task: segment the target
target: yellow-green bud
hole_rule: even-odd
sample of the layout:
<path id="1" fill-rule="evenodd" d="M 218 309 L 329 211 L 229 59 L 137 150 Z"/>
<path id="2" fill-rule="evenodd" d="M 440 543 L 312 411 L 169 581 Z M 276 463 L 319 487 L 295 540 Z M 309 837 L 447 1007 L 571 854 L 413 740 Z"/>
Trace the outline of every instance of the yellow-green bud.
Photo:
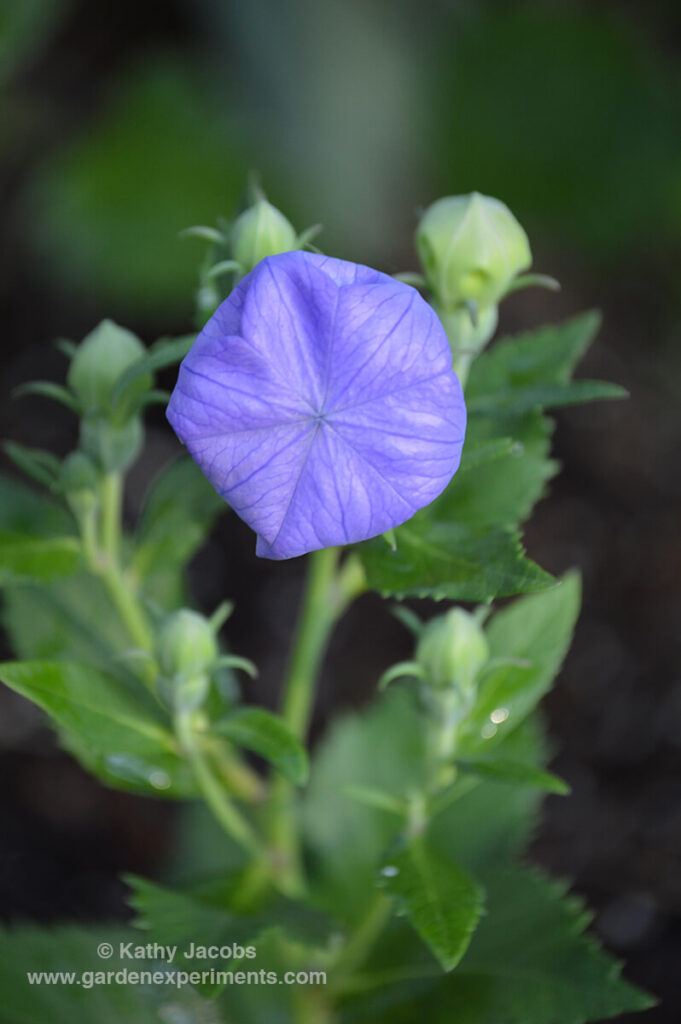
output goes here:
<path id="1" fill-rule="evenodd" d="M 232 256 L 241 266 L 243 274 L 248 273 L 265 257 L 293 250 L 297 247 L 297 235 L 292 225 L 282 213 L 265 199 L 260 199 L 237 218 L 232 229 Z"/>
<path id="2" fill-rule="evenodd" d="M 485 634 L 475 617 L 462 609 L 456 608 L 428 623 L 423 630 L 416 650 L 416 659 L 425 671 L 428 683 L 437 689 L 455 688 L 465 696 L 473 692 L 478 674 L 489 658 L 489 648 Z"/>
<path id="3" fill-rule="evenodd" d="M 145 355 L 145 348 L 135 335 L 109 320 L 104 320 L 79 345 L 70 364 L 67 379 L 68 385 L 78 398 L 84 412 L 109 410 L 114 385 L 126 369 Z M 145 381 L 140 387 L 147 387 L 149 382 Z"/>
<path id="4" fill-rule="evenodd" d="M 465 302 L 475 302 L 482 308 L 494 305 L 500 301 L 514 277 L 531 265 L 531 251 L 526 233 L 510 211 L 501 201 L 474 192 L 469 195 L 445 197 L 432 204 L 424 213 L 416 233 L 416 243 L 426 277 L 438 303 L 448 311 Z"/>
<path id="5" fill-rule="evenodd" d="M 218 656 L 218 647 L 212 627 L 208 620 L 198 613 L 188 609 L 181 609 L 167 616 L 162 624 L 157 636 L 157 653 L 162 672 L 166 677 L 183 676 L 190 676 L 210 671 Z"/>

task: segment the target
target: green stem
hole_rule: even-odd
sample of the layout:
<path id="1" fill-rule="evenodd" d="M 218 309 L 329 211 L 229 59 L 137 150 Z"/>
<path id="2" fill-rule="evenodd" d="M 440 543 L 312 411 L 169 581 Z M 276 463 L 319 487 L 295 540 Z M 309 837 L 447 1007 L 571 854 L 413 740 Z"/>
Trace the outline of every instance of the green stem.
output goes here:
<path id="1" fill-rule="evenodd" d="M 464 389 L 473 362 L 486 346 L 494 333 L 497 323 L 496 307 L 491 307 L 479 313 L 479 320 L 474 324 L 469 310 L 463 307 L 458 307 L 453 310 L 445 310 L 434 301 L 433 305 L 446 331 L 453 356 L 453 367 Z"/>
<path id="2" fill-rule="evenodd" d="M 81 515 L 76 512 L 76 519 L 80 528 L 83 549 L 88 567 L 93 572 L 97 572 L 98 554 L 97 527 L 97 511 L 95 503 L 83 510 Z"/>
<path id="3" fill-rule="evenodd" d="M 240 846 L 259 861 L 264 857 L 264 852 L 255 831 L 247 820 L 229 799 L 222 786 L 214 776 L 210 766 L 200 748 L 197 736 L 192 725 L 192 718 L 190 714 L 181 713 L 176 716 L 175 725 L 178 738 L 192 766 L 194 777 L 200 792 L 216 819 L 228 835 Z"/>
<path id="4" fill-rule="evenodd" d="M 348 978 L 363 964 L 389 919 L 392 908 L 392 901 L 384 892 L 378 892 L 370 903 L 366 913 L 356 928 L 342 948 L 334 965 L 331 984 L 333 993 L 342 991 Z"/>
<path id="5" fill-rule="evenodd" d="M 306 737 L 311 717 L 317 675 L 333 626 L 352 600 L 362 592 L 366 585 L 361 567 L 352 554 L 338 572 L 339 548 L 328 548 L 313 552 L 309 561 L 308 576 L 292 652 L 284 683 L 282 707 L 282 717 L 293 733 L 303 741 Z M 277 776 L 273 782 L 269 812 L 269 834 L 280 888 L 292 895 L 299 895 L 304 889 L 300 856 L 300 840 L 296 815 L 296 790 L 283 776 Z"/>
<path id="6" fill-rule="evenodd" d="M 112 564 L 117 564 L 119 557 L 121 522 L 122 496 L 122 479 L 120 473 L 109 473 L 104 476 L 101 486 L 101 524 L 102 550 Z"/>
<path id="7" fill-rule="evenodd" d="M 299 620 L 295 644 L 284 683 L 282 717 L 293 733 L 300 739 L 305 739 L 311 715 L 316 676 L 336 614 L 333 592 L 339 553 L 337 547 L 314 551 L 310 557 L 308 578 Z"/>
<path id="8" fill-rule="evenodd" d="M 99 568 L 98 573 L 106 586 L 110 597 L 133 642 L 138 649 L 149 652 L 153 651 L 153 635 L 143 608 L 127 582 L 125 576 L 118 565 L 104 565 Z"/>
<path id="9" fill-rule="evenodd" d="M 90 571 L 102 580 L 111 600 L 135 646 L 145 652 L 153 651 L 153 634 L 146 615 L 129 580 L 121 567 L 119 559 L 121 527 L 122 481 L 119 474 L 108 474 L 102 481 L 99 506 L 99 519 L 101 543 L 97 535 L 97 509 L 94 505 L 76 513 L 80 529 L 84 552 Z M 150 674 L 147 666 L 144 671 L 145 677 Z"/>
<path id="10" fill-rule="evenodd" d="M 104 475 L 101 485 L 100 498 L 101 557 L 99 561 L 99 573 L 120 616 L 136 647 L 149 652 L 153 650 L 153 635 L 145 613 L 135 593 L 120 564 L 120 552 L 123 485 L 121 473 L 112 472 Z"/>
<path id="11" fill-rule="evenodd" d="M 227 791 L 240 800 L 253 804 L 262 803 L 265 798 L 267 788 L 260 776 L 235 754 L 231 752 L 219 738 L 207 734 L 202 740 L 202 747 L 213 766 L 215 773 L 219 780 L 225 784 Z"/>

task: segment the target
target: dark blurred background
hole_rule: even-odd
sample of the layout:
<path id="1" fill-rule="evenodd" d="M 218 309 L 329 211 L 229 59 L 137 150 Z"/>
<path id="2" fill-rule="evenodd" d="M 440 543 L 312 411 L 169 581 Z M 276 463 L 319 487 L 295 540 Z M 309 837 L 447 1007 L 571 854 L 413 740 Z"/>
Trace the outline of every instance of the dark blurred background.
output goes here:
<path id="1" fill-rule="evenodd" d="M 1 436 L 66 453 L 75 442 L 73 422 L 54 405 L 37 398 L 9 401 L 10 388 L 30 377 L 62 379 L 64 360 L 49 344 L 56 335 L 79 339 L 106 315 L 147 339 L 190 330 L 200 242 L 177 239 L 179 229 L 235 210 L 249 170 L 257 167 L 270 197 L 299 228 L 323 220 L 325 251 L 393 271 L 416 268 L 411 239 L 419 207 L 441 195 L 477 190 L 502 198 L 528 229 L 538 269 L 561 279 L 562 293 L 520 292 L 502 307 L 502 329 L 514 330 L 599 305 L 606 321 L 582 372 L 626 385 L 630 402 L 571 409 L 559 415 L 555 446 L 564 468 L 525 534 L 530 554 L 554 573 L 578 565 L 585 577 L 585 605 L 572 652 L 546 708 L 558 770 L 574 787 L 570 799 L 549 798 L 530 854 L 553 873 L 567 876 L 597 910 L 595 932 L 627 963 L 626 974 L 665 1000 L 643 1019 L 653 1024 L 678 1022 L 681 1011 L 681 481 L 678 449 L 681 430 L 681 9 L 676 2 L 533 0 L 523 3 L 429 0 L 145 0 L 0 0 L 0 307 L 2 319 Z M 121 870 L 159 875 L 174 857 L 179 815 L 173 807 L 102 789 L 57 748 L 38 713 L 7 691 L 0 692 L 0 912 L 6 920 L 94 920 L 126 916 Z M 193 595 L 208 610 L 226 595 L 238 600 L 229 633 L 234 648 L 262 665 L 254 697 L 271 705 L 291 630 L 301 565 L 254 563 L 250 532 L 227 514 L 191 568 Z M 378 601 L 367 596 L 340 626 L 325 673 L 316 722 L 318 733 L 333 711 L 368 697 L 380 669 L 408 652 L 403 634 Z M 132 522 L 150 477 L 178 448 L 160 413 L 150 419 L 149 444 L 131 476 L 125 511 Z"/>

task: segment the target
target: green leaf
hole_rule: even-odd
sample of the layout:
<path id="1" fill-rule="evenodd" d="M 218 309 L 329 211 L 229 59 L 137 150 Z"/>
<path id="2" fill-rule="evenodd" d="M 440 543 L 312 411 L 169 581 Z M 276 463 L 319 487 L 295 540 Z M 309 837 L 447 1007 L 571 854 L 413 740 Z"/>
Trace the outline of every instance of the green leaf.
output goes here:
<path id="1" fill-rule="evenodd" d="M 187 562 L 202 543 L 218 515 L 227 508 L 225 504 L 190 458 L 182 457 L 163 469 L 153 482 L 146 499 L 139 524 L 134 564 L 137 572 L 143 578 L 146 590 L 164 607 L 172 607 L 181 602 L 181 576 Z"/>
<path id="2" fill-rule="evenodd" d="M 95 1021 L 99 1024 L 157 1024 L 162 1020 L 171 1020 L 165 1013 L 172 993 L 173 1020 L 193 1024 L 212 1019 L 210 1006 L 201 999 L 194 990 L 173 985 L 93 984 L 96 972 L 131 970 L 160 970 L 164 965 L 158 961 L 131 961 L 120 956 L 120 943 L 139 943 L 141 938 L 129 929 L 110 925 L 103 929 L 88 929 L 71 926 L 52 928 L 22 926 L 0 931 L 0 957 L 3 967 L 2 1024 L 75 1024 Z M 27 972 L 74 972 L 73 982 L 31 984 L 27 976 Z M 112 957 L 102 960 L 97 954 L 99 943 L 110 943 L 114 951 Z"/>
<path id="3" fill-rule="evenodd" d="M 85 571 L 73 576 L 42 585 L 13 585 L 4 591 L 2 617 L 16 655 L 22 659 L 52 660 L 56 658 L 67 658 L 91 664 L 128 680 L 130 675 L 120 654 L 129 648 L 129 638 L 113 608 L 101 581 Z"/>
<path id="4" fill-rule="evenodd" d="M 427 747 L 424 724 L 413 693 L 406 688 L 396 688 L 382 696 L 361 714 L 345 715 L 334 722 L 316 749 L 308 787 L 303 795 L 302 824 L 307 849 L 310 853 L 312 891 L 315 901 L 345 922 L 355 923 L 362 919 L 368 904 L 375 896 L 375 882 L 386 853 L 403 828 L 403 823 L 395 814 L 359 802 L 348 793 L 348 787 L 378 790 L 397 801 L 403 801 L 410 790 L 423 788 L 427 783 Z"/>
<path id="5" fill-rule="evenodd" d="M 193 789 L 185 763 L 179 756 L 174 738 L 161 721 L 144 704 L 130 696 L 116 679 L 91 667 L 65 661 L 55 662 L 11 662 L 0 665 L 0 679 L 9 687 L 35 703 L 49 715 L 69 749 L 92 771 L 108 784 L 139 792 L 173 796 L 189 795 Z"/>
<path id="6" fill-rule="evenodd" d="M 0 529 L 0 586 L 18 582 L 48 582 L 75 573 L 80 563 L 82 554 L 80 542 L 75 537 L 45 538 L 38 538 Z"/>
<path id="7" fill-rule="evenodd" d="M 429 841 L 442 855 L 457 861 L 485 886 L 488 872 L 502 864 L 514 863 L 529 839 L 542 798 L 539 790 L 525 786 L 504 786 L 490 779 L 461 774 L 447 796 L 448 806 L 438 811 L 429 826 Z M 546 758 L 545 746 L 537 720 L 529 718 L 513 731 L 503 734 L 493 756 L 541 768 Z"/>
<path id="8" fill-rule="evenodd" d="M 32 381 L 21 385 L 14 389 L 13 394 L 15 398 L 31 395 L 46 397 L 59 402 L 77 414 L 80 414 L 80 407 L 78 402 L 74 395 L 66 388 L 51 381 Z"/>
<path id="9" fill-rule="evenodd" d="M 589 380 L 579 380 L 522 388 L 517 388 L 509 392 L 472 399 L 468 404 L 468 410 L 471 415 L 483 413 L 489 415 L 512 413 L 516 414 L 543 408 L 549 408 L 584 403 L 597 400 L 614 400 L 628 397 L 628 390 L 614 383 Z"/>
<path id="10" fill-rule="evenodd" d="M 178 945 L 178 955 L 190 948 L 190 944 L 238 947 L 256 946 L 258 954 L 257 960 L 240 956 L 237 948 L 226 967 L 223 959 L 219 967 L 223 970 L 261 966 L 271 970 L 275 966 L 262 958 L 262 937 L 273 928 L 282 928 L 289 939 L 299 942 L 327 943 L 334 924 L 323 914 L 303 904 L 279 895 L 274 896 L 267 905 L 247 914 L 234 910 L 231 903 L 243 892 L 244 876 L 240 871 L 235 873 L 180 889 L 170 889 L 131 875 L 126 876 L 125 881 L 133 888 L 129 903 L 137 912 L 135 926 L 146 934 L 139 941 L 156 941 L 164 945 Z M 223 987 L 220 983 L 197 986 L 207 994 L 215 996 Z"/>
<path id="11" fill-rule="evenodd" d="M 44 493 L 39 493 L 25 484 L 7 476 L 0 475 L 0 529 L 39 536 L 50 536 L 66 534 L 74 529 L 73 519 L 67 511 Z"/>
<path id="12" fill-rule="evenodd" d="M 61 464 L 58 458 L 51 452 L 35 448 L 31 448 L 12 442 L 5 442 L 4 448 L 9 458 L 28 476 L 47 487 L 51 487 L 59 475 Z"/>
<path id="13" fill-rule="evenodd" d="M 600 325 L 600 314 L 589 312 L 560 323 L 500 340 L 474 362 L 468 383 L 466 397 L 469 414 L 474 415 L 482 413 L 496 415 L 524 413 L 533 410 L 596 400 L 626 397 L 627 391 L 618 385 L 606 382 L 583 380 L 570 382 L 570 377 L 577 363 L 593 340 Z"/>
<path id="14" fill-rule="evenodd" d="M 461 771 L 507 783 L 527 786 L 560 795 L 566 795 L 570 792 L 570 788 L 563 780 L 551 773 L 540 769 L 532 765 L 501 758 L 472 757 L 470 758 L 456 759 L 454 762 Z"/>
<path id="15" fill-rule="evenodd" d="M 500 395 L 567 382 L 578 362 L 595 337 L 601 322 L 600 313 L 590 311 L 555 325 L 549 325 L 508 338 L 502 338 L 476 360 L 472 367 L 467 387 L 466 399 L 469 406 L 488 398 L 495 400 Z"/>
<path id="16" fill-rule="evenodd" d="M 21 659 L 49 660 L 65 657 L 90 663 L 98 667 L 108 669 L 122 679 L 131 679 L 119 655 L 129 647 L 129 641 L 100 580 L 83 571 L 47 584 L 18 583 L 5 587 L 2 604 L 2 622 L 8 634 L 13 651 Z M 74 527 L 71 516 L 51 499 L 10 478 L 0 476 L 0 530 L 14 531 L 46 538 L 62 535 Z"/>
<path id="17" fill-rule="evenodd" d="M 506 417 L 501 428 L 513 433 L 513 446 L 493 460 L 484 461 L 463 473 L 457 473 L 447 489 L 428 510 L 429 516 L 440 521 L 449 519 L 479 527 L 486 525 L 514 525 L 526 518 L 539 498 L 544 494 L 547 483 L 558 470 L 558 463 L 549 458 L 552 423 L 536 412 L 525 416 Z M 479 417 L 471 417 L 464 452 L 469 443 L 476 445 L 493 445 L 498 439 L 488 437 L 488 431 L 496 425 Z"/>
<path id="18" fill-rule="evenodd" d="M 510 437 L 504 437 L 476 440 L 471 438 L 469 429 L 464 446 L 461 464 L 457 472 L 460 475 L 465 472 L 489 461 L 493 461 L 514 452 L 517 443 Z"/>
<path id="19" fill-rule="evenodd" d="M 309 769 L 307 755 L 303 746 L 280 718 L 261 708 L 255 707 L 238 708 L 227 717 L 213 724 L 213 730 L 234 743 L 258 754 L 267 760 L 283 775 L 294 784 L 303 785 L 307 779 Z"/>
<path id="20" fill-rule="evenodd" d="M 451 971 L 460 961 L 468 946 L 482 911 L 483 893 L 472 877 L 456 863 L 442 858 L 427 847 L 423 838 L 414 839 L 385 865 L 382 871 L 384 888 L 392 895 L 396 896 L 413 926 L 435 955 L 445 971 Z"/>
<path id="21" fill-rule="evenodd" d="M 469 776 L 456 785 L 462 787 L 460 797 L 430 823 L 428 843 L 440 857 L 455 861 L 474 874 L 486 891 L 486 908 L 465 957 L 448 979 L 439 982 L 427 957 L 421 954 L 410 929 L 394 918 L 357 979 L 358 996 L 348 1007 L 348 1020 L 388 1019 L 397 1024 L 409 1024 L 425 1012 L 435 1024 L 501 1024 L 580 1024 L 603 1017 L 596 1009 L 599 985 L 610 992 L 604 999 L 621 1000 L 620 1010 L 643 1008 L 646 998 L 617 979 L 617 965 L 599 953 L 593 959 L 594 942 L 577 937 L 588 921 L 572 900 L 566 905 L 561 899 L 563 888 L 517 866 L 517 858 L 532 832 L 540 793 L 522 786 L 508 787 Z M 529 719 L 502 740 L 499 756 L 528 764 L 540 764 L 544 757 L 536 722 Z M 556 981 L 555 993 L 566 991 L 574 1007 L 584 984 L 582 1017 L 563 1017 L 560 1003 L 548 1005 Z"/>
<path id="22" fill-rule="evenodd" d="M 549 456 L 551 423 L 538 413 L 539 406 L 622 395 L 620 387 L 596 382 L 568 382 L 571 371 L 598 329 L 598 314 L 586 314 L 570 321 L 499 342 L 475 362 L 467 389 L 467 405 L 470 417 L 461 470 L 438 499 L 395 532 L 396 544 L 392 551 L 374 540 L 359 548 L 370 587 L 385 595 L 428 597 L 475 601 L 544 589 L 552 583 L 550 577 L 525 557 L 515 527 L 527 517 L 559 466 Z"/>
<path id="23" fill-rule="evenodd" d="M 580 605 L 581 588 L 578 574 L 570 573 L 563 578 L 559 586 L 545 593 L 519 599 L 496 614 L 485 627 L 492 661 L 492 669 L 482 678 L 475 706 L 463 725 L 459 739 L 459 751 L 463 756 L 496 743 L 507 732 L 515 728 L 530 712 L 549 689 L 559 670 L 569 646 Z M 504 664 L 503 659 L 517 659 L 519 664 Z M 494 659 L 502 659 L 495 667 Z"/>
<path id="24" fill-rule="evenodd" d="M 543 589 L 552 584 L 552 578 L 524 556 L 515 524 L 528 514 L 558 466 L 548 458 L 551 424 L 536 412 L 522 417 L 506 417 L 500 424 L 477 417 L 471 419 L 464 451 L 463 467 L 442 495 L 396 531 L 396 549 L 390 550 L 373 540 L 359 549 L 370 586 L 385 595 L 445 597 L 455 600 L 485 601 L 495 597 Z M 468 446 L 473 454 L 466 464 Z M 504 437 L 495 436 L 500 427 Z"/>
<path id="25" fill-rule="evenodd" d="M 646 1009 L 655 1004 L 650 997 L 620 978 L 618 963 L 603 953 L 593 939 L 581 935 L 590 918 L 575 899 L 565 897 L 566 886 L 548 881 L 535 872 L 516 868 L 497 868 L 486 880 L 488 909 L 458 970 L 434 986 L 427 997 L 421 994 L 417 1004 L 404 1006 L 394 1019 L 405 1024 L 418 1017 L 444 1024 L 454 1020 L 459 1024 L 571 1024 L 602 1020 L 620 1013 Z"/>
<path id="26" fill-rule="evenodd" d="M 144 941 L 154 940 L 166 945 L 177 945 L 184 950 L 189 949 L 191 941 L 205 946 L 229 944 L 251 945 L 257 934 L 258 926 L 252 917 L 236 915 L 230 912 L 225 905 L 212 905 L 191 889 L 174 890 L 132 875 L 127 875 L 124 879 L 132 889 L 132 894 L 127 900 L 136 912 L 135 927 L 145 932 Z"/>
<path id="27" fill-rule="evenodd" d="M 319 912 L 287 897 L 276 894 L 266 906 L 246 914 L 234 910 L 232 904 L 240 898 L 244 877 L 242 872 L 236 871 L 176 889 L 172 889 L 132 875 L 124 878 L 133 890 L 128 902 L 137 912 L 135 923 L 137 928 L 152 932 L 159 941 L 182 944 L 194 940 L 202 944 L 232 942 L 243 943 L 252 941 L 258 932 L 274 923 L 282 923 L 297 938 L 311 937 L 315 941 L 321 941 L 328 935 L 331 925 L 330 919 Z"/>
<path id="28" fill-rule="evenodd" d="M 517 531 L 505 526 L 481 527 L 460 523 L 434 522 L 426 515 L 419 514 L 397 530 L 397 548 L 392 552 L 379 538 L 361 546 L 360 554 L 367 577 L 368 586 L 385 596 L 444 598 L 463 601 L 487 601 L 493 598 L 519 593 L 543 590 L 554 585 L 553 578 L 525 556 Z"/>

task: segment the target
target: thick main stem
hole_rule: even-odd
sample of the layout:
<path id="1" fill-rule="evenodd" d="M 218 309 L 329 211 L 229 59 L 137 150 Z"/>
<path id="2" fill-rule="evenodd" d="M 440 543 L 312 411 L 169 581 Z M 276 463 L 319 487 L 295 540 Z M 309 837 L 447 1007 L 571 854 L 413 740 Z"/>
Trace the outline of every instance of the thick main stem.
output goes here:
<path id="1" fill-rule="evenodd" d="M 301 740 L 305 738 L 311 717 L 317 672 L 325 650 L 331 628 L 337 616 L 337 597 L 333 594 L 339 553 L 338 548 L 328 548 L 313 552 L 310 558 L 308 577 L 297 629 L 296 640 L 284 682 L 282 716 L 291 731 Z"/>
<path id="2" fill-rule="evenodd" d="M 103 477 L 101 485 L 101 527 L 102 549 L 108 560 L 112 564 L 117 564 L 119 557 L 121 526 L 122 498 L 123 494 L 121 474 L 114 472 L 109 472 Z"/>
<path id="3" fill-rule="evenodd" d="M 365 584 L 361 568 L 351 558 L 347 560 L 342 570 L 338 572 L 339 548 L 328 548 L 313 552 L 310 558 L 308 576 L 293 649 L 284 683 L 282 706 L 282 717 L 293 733 L 303 742 L 307 734 L 313 707 L 316 679 L 332 628 L 351 600 L 363 591 Z M 300 841 L 296 817 L 295 788 L 281 775 L 273 783 L 270 807 L 269 834 L 280 887 L 293 895 L 302 893 L 304 887 L 300 857 Z"/>

